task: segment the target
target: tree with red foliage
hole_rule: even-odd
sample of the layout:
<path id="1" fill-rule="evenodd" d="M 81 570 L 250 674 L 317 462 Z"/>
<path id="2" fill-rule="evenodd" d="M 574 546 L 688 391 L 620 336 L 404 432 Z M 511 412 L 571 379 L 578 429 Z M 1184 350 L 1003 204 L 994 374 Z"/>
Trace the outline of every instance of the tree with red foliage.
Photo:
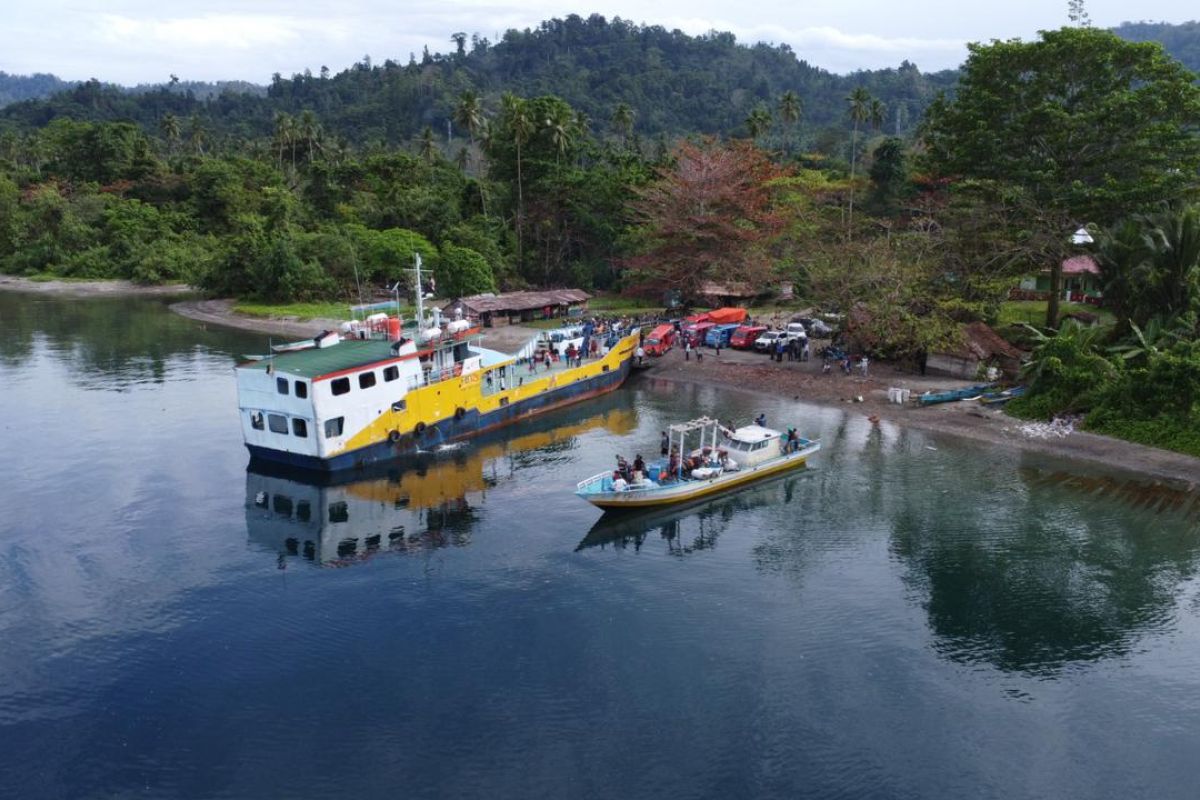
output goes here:
<path id="1" fill-rule="evenodd" d="M 741 284 L 761 290 L 772 276 L 772 261 L 766 244 L 782 228 L 782 219 L 773 209 L 770 182 L 783 174 L 762 151 L 749 142 L 722 143 L 709 138 L 698 143 L 682 142 L 675 149 L 670 167 L 659 169 L 659 180 L 642 190 L 632 208 L 641 225 L 638 233 L 644 238 L 639 254 L 624 261 L 626 292 L 653 296 L 672 289 L 686 299 L 695 300 L 704 283 Z"/>

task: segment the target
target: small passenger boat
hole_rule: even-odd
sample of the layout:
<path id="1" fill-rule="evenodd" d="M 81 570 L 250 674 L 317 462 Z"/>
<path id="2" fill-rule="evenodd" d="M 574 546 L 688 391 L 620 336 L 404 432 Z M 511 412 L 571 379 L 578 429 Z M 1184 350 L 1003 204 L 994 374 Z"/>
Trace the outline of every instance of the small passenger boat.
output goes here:
<path id="1" fill-rule="evenodd" d="M 788 471 L 805 466 L 808 457 L 820 449 L 819 442 L 785 433 L 756 424 L 729 430 L 713 419 L 703 417 L 669 427 L 669 458 L 649 463 L 644 473 L 634 472 L 628 480 L 618 471 L 605 471 L 577 483 L 576 495 L 605 510 L 641 508 L 679 504 L 707 497 Z M 687 446 L 689 437 L 697 446 L 689 450 Z"/>
<path id="2" fill-rule="evenodd" d="M 976 398 L 993 388 L 994 384 L 988 383 L 966 387 L 959 389 L 940 392 L 926 392 L 918 397 L 919 404 L 923 406 Z"/>

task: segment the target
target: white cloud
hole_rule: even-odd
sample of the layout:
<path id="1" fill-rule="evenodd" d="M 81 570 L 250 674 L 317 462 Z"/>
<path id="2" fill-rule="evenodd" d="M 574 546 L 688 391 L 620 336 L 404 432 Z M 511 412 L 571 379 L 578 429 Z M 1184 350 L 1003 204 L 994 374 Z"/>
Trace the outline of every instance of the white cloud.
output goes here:
<path id="1" fill-rule="evenodd" d="M 351 37 L 351 26 L 338 19 L 308 19 L 267 15 L 217 14 L 195 17 L 159 19 L 141 19 L 109 14 L 100 17 L 99 36 L 102 41 L 114 46 L 141 49 L 178 49 L 207 48 L 245 50 L 263 47 L 292 45 L 313 38 L 341 44 Z"/>

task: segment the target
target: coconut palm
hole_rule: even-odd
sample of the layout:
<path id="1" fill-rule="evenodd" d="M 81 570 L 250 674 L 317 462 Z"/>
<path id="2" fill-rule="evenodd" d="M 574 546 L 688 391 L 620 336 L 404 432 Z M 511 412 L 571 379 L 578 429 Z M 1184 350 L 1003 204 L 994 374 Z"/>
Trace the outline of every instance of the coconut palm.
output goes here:
<path id="1" fill-rule="evenodd" d="M 424 160 L 431 163 L 435 158 L 437 153 L 437 149 L 432 128 L 428 125 L 423 129 L 418 141 L 418 153 Z"/>
<path id="2" fill-rule="evenodd" d="M 634 123 L 634 113 L 630 106 L 623 102 L 618 104 L 613 114 L 611 122 L 614 130 L 621 135 L 623 143 L 627 144 L 633 129 Z"/>
<path id="3" fill-rule="evenodd" d="M 750 112 L 745 121 L 746 126 L 751 139 L 756 140 L 767 133 L 771 127 L 772 121 L 770 113 L 765 106 L 760 105 Z"/>
<path id="4" fill-rule="evenodd" d="M 164 114 L 159 123 L 159 130 L 166 142 L 169 155 L 174 155 L 176 148 L 181 136 L 181 130 L 178 118 L 172 113 L 168 111 Z"/>
<path id="5" fill-rule="evenodd" d="M 857 152 L 857 138 L 860 125 L 867 122 L 871 119 L 871 111 L 872 97 L 866 89 L 860 86 L 855 89 L 845 98 L 849 105 L 849 115 L 853 125 L 851 149 L 850 190 L 848 224 L 848 230 L 852 230 L 854 198 L 854 186 Z"/>
<path id="6" fill-rule="evenodd" d="M 778 108 L 779 115 L 787 131 L 787 148 L 790 153 L 792 147 L 794 129 L 801 117 L 802 111 L 802 104 L 798 95 L 793 90 L 788 90 L 781 96 Z"/>
<path id="7" fill-rule="evenodd" d="M 551 116 L 543 120 L 542 127 L 549 135 L 550 139 L 556 150 L 556 160 L 562 156 L 571 142 L 574 132 L 574 116 L 567 105 L 557 105 Z"/>
<path id="8" fill-rule="evenodd" d="M 535 130 L 534 123 L 530 115 L 529 107 L 525 100 L 510 93 L 505 93 L 501 100 L 502 112 L 504 116 L 508 131 L 516 150 L 516 159 L 518 198 L 516 215 L 518 262 L 521 262 L 522 255 L 523 197 L 522 152 Z"/>
<path id="9" fill-rule="evenodd" d="M 320 150 L 322 145 L 321 141 L 322 131 L 320 123 L 313 110 L 307 109 L 302 112 L 296 125 L 296 134 L 298 138 L 304 141 L 306 159 L 311 164 L 314 153 Z"/>

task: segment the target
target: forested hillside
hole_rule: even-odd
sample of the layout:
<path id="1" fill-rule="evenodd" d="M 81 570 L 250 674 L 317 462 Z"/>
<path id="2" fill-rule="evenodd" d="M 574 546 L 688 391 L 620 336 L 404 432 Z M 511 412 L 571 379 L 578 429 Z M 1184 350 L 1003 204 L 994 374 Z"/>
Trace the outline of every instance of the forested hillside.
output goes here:
<path id="1" fill-rule="evenodd" d="M 0 70 L 0 108 L 16 102 L 47 97 L 68 88 L 74 84 L 63 81 L 51 74 L 38 73 L 31 75 L 14 75 Z"/>
<path id="2" fill-rule="evenodd" d="M 907 61 L 896 68 L 838 76 L 806 63 L 787 46 L 741 45 L 727 32 L 694 37 L 657 26 L 642 26 L 594 15 L 586 19 L 575 16 L 545 22 L 535 30 L 506 32 L 500 42 L 458 34 L 461 47 L 447 55 L 427 53 L 404 62 L 390 60 L 374 65 L 367 58 L 335 75 L 326 69 L 272 80 L 266 99 L 235 92 L 187 93 L 168 86 L 138 94 L 92 81 L 47 100 L 13 105 L 0 112 L 0 118 L 25 128 L 42 126 L 58 116 L 87 121 L 134 120 L 150 133 L 166 111 L 182 118 L 200 114 L 212 136 L 270 135 L 276 113 L 316 112 L 327 130 L 351 143 L 400 143 L 411 139 L 427 125 L 444 133 L 461 93 L 469 88 L 480 95 L 486 112 L 496 111 L 501 93 L 559 96 L 585 115 L 597 133 L 610 131 L 619 107 L 628 107 L 633 133 L 646 138 L 692 133 L 734 134 L 746 132 L 746 120 L 754 110 L 774 110 L 780 96 L 789 89 L 800 99 L 798 126 L 807 142 L 842 136 L 846 93 L 862 85 L 886 105 L 885 131 L 902 133 L 911 130 L 936 92 L 953 86 L 954 72 L 926 75 Z"/>
<path id="3" fill-rule="evenodd" d="M 1161 43 L 1169 54 L 1180 61 L 1193 72 L 1200 73 L 1200 22 L 1193 21 L 1179 24 L 1148 22 L 1126 22 L 1113 30 L 1117 35 L 1129 41 L 1142 42 L 1150 41 Z"/>

